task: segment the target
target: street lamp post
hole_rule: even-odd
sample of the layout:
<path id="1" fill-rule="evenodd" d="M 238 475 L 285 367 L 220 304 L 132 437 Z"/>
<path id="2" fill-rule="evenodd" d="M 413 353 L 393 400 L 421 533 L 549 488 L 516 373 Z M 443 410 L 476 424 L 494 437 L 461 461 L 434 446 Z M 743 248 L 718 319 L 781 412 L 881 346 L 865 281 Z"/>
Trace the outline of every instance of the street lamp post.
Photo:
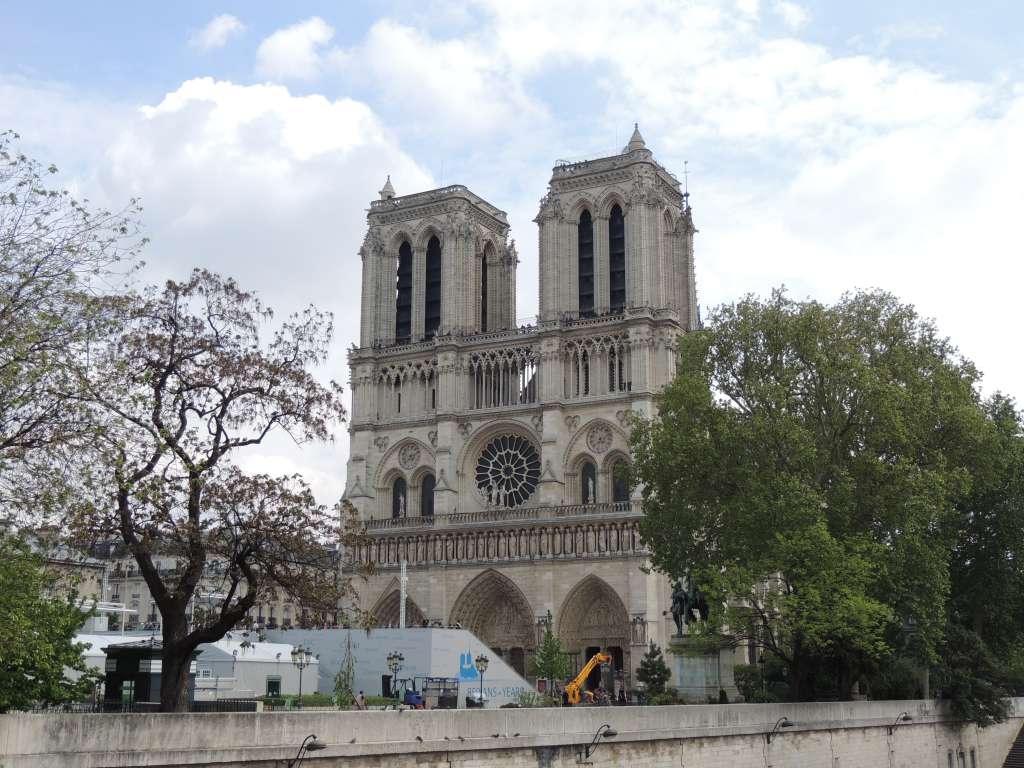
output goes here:
<path id="1" fill-rule="evenodd" d="M 317 738 L 315 734 L 309 734 L 303 741 L 295 758 L 288 762 L 288 768 L 295 768 L 303 762 L 307 752 L 314 751 L 319 751 L 326 748 L 326 744 Z"/>
<path id="2" fill-rule="evenodd" d="M 387 665 L 392 674 L 392 678 L 394 682 L 393 691 L 396 695 L 395 697 L 397 700 L 397 676 L 399 671 L 403 668 L 404 660 L 404 655 L 399 652 L 393 651 L 387 657 Z"/>
<path id="3" fill-rule="evenodd" d="M 298 708 L 302 710 L 302 692 L 303 670 L 312 664 L 314 656 L 311 650 L 300 645 L 292 649 L 291 655 L 292 663 L 299 669 L 299 685 Z"/>
<path id="4" fill-rule="evenodd" d="M 489 658 L 483 654 L 479 654 L 475 659 L 474 663 L 475 667 L 479 674 L 480 678 L 480 704 L 481 708 L 484 707 L 484 691 L 483 686 L 484 674 L 489 664 Z"/>

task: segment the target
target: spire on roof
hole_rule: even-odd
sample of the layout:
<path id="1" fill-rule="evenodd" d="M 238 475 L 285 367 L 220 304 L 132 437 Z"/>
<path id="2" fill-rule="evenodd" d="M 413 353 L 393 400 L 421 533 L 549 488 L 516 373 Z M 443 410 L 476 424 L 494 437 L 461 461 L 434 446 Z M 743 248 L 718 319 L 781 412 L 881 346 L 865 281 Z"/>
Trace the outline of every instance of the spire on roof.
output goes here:
<path id="1" fill-rule="evenodd" d="M 637 150 L 646 148 L 645 142 L 639 131 L 637 122 L 634 125 L 634 130 L 628 144 L 626 146 L 623 151 L 624 154 Z"/>
<path id="2" fill-rule="evenodd" d="M 396 194 L 390 179 L 390 175 L 388 175 L 385 185 L 379 192 L 381 200 L 384 200 L 394 198 Z"/>

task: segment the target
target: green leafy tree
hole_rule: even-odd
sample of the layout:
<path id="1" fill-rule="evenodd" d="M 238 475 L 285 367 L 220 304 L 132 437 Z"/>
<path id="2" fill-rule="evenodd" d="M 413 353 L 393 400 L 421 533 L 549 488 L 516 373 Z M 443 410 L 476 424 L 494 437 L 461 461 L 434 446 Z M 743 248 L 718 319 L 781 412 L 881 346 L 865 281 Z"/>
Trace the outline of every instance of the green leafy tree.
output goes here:
<path id="1" fill-rule="evenodd" d="M 662 650 L 658 645 L 651 641 L 648 649 L 642 658 L 637 673 L 637 679 L 645 685 L 647 694 L 653 696 L 665 693 L 666 684 L 672 674 L 663 657 Z"/>
<path id="2" fill-rule="evenodd" d="M 929 322 L 885 292 L 847 294 L 836 305 L 794 301 L 779 289 L 766 302 L 750 297 L 712 311 L 704 328 L 682 337 L 676 378 L 662 396 L 657 417 L 634 428 L 635 480 L 642 483 L 645 516 L 641 524 L 655 566 L 676 579 L 689 569 L 708 598 L 713 612 L 706 631 L 728 630 L 739 639 L 750 639 L 786 665 L 790 696 L 797 701 L 813 697 L 819 680 L 830 680 L 841 697 L 849 697 L 854 680 L 889 657 L 898 642 L 923 665 L 935 662 L 945 634 L 958 500 L 969 490 L 976 453 L 989 429 L 976 389 L 978 373 Z M 912 635 L 901 636 L 902 626 L 914 626 Z"/>
<path id="3" fill-rule="evenodd" d="M 935 669 L 941 695 L 952 700 L 954 710 L 961 716 L 982 723 L 1002 720 L 1007 710 L 1003 695 L 1022 690 L 1021 660 L 1024 656 L 1024 419 L 1012 400 L 996 393 L 984 405 L 990 426 L 987 440 L 977 451 L 971 490 L 958 505 L 957 531 L 951 566 L 952 587 L 946 645 Z"/>
<path id="4" fill-rule="evenodd" d="M 571 673 L 571 666 L 569 658 L 562 648 L 560 640 L 555 635 L 552 630 L 553 621 L 551 611 L 547 612 L 547 622 L 541 642 L 531 662 L 530 668 L 533 675 L 538 678 L 543 678 L 551 680 L 564 681 Z"/>
<path id="5" fill-rule="evenodd" d="M 334 679 L 334 696 L 336 705 L 340 708 L 349 708 L 355 703 L 355 693 L 353 689 L 355 682 L 355 660 L 352 652 L 351 633 L 346 633 L 345 649 L 340 668 Z"/>
<path id="6" fill-rule="evenodd" d="M 45 571 L 43 558 L 32 552 L 28 545 L 15 537 L 0 534 L 0 713 L 42 705 L 54 705 L 86 699 L 93 693 L 100 676 L 88 670 L 82 654 L 84 646 L 73 641 L 88 614 L 75 605 L 75 595 L 63 598 L 52 596 L 58 577 Z M 69 669 L 80 676 L 74 680 L 67 676 Z"/>

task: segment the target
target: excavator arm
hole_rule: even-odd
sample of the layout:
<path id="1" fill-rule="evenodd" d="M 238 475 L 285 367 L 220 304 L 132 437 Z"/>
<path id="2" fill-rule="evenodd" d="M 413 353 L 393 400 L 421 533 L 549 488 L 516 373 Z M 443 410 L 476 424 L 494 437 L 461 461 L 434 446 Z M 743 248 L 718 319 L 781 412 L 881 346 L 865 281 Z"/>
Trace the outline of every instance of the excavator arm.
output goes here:
<path id="1" fill-rule="evenodd" d="M 597 665 L 611 663 L 612 659 L 610 655 L 602 652 L 598 652 L 586 663 L 575 678 L 566 685 L 565 691 L 570 705 L 580 704 L 581 698 L 582 687 L 590 674 Z"/>

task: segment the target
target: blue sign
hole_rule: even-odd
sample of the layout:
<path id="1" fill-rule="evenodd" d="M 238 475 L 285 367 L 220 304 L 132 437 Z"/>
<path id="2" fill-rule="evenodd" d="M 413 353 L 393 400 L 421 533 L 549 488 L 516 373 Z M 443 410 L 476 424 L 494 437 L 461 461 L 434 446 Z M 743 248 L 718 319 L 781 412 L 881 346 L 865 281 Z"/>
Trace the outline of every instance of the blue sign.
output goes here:
<path id="1" fill-rule="evenodd" d="M 460 654 L 460 659 L 459 680 L 476 680 L 479 676 L 474 664 L 472 653 L 466 652 Z"/>

